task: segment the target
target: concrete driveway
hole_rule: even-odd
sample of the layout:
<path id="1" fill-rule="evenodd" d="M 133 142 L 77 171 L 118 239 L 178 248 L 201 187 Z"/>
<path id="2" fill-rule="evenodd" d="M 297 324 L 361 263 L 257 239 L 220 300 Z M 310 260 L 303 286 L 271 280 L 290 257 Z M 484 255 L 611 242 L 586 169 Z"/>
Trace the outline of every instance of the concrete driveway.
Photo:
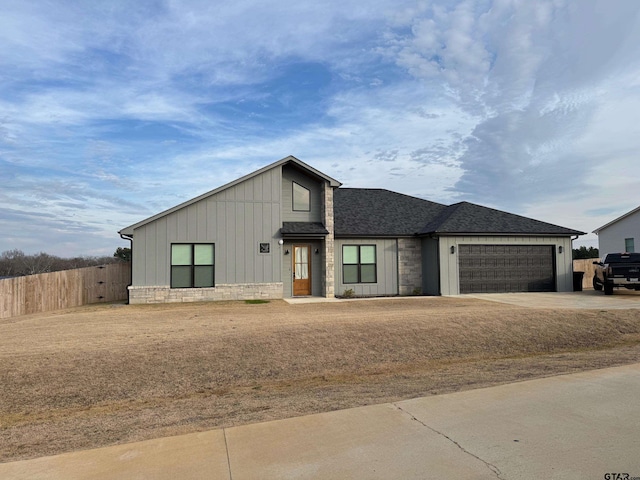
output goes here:
<path id="1" fill-rule="evenodd" d="M 636 406 L 640 393 L 640 364 L 535 380 L 488 388 L 371 406 L 141 442 L 0 465 L 0 478 L 10 480 L 26 479 L 35 480 L 179 479 L 184 480 L 208 478 L 229 480 L 276 479 L 504 479 L 591 479 L 640 477 L 640 409 Z M 618 477 L 607 477 L 607 473 L 623 473 Z"/>
<path id="2" fill-rule="evenodd" d="M 480 294 L 471 294 L 457 295 L 452 297 L 468 297 L 525 307 L 540 308 L 592 309 L 640 309 L 640 292 L 625 290 L 615 290 L 613 295 L 607 296 L 603 292 L 591 289 L 580 292 L 561 292 L 510 293 Z M 301 297 L 284 299 L 287 303 L 294 304 L 337 302 L 348 302 L 386 300 L 396 300 L 401 301 L 409 297 L 396 296 L 398 297 L 381 297 L 348 299 L 317 297 Z M 422 298 L 426 301 L 434 297 L 410 297 L 414 298 Z"/>
<path id="3" fill-rule="evenodd" d="M 476 294 L 468 294 L 463 297 L 469 297 L 519 306 L 536 308 L 596 309 L 608 310 L 613 309 L 640 309 L 640 292 L 631 291 L 626 290 L 615 290 L 613 295 L 605 295 L 602 291 L 588 290 L 580 292 L 525 293 Z"/>

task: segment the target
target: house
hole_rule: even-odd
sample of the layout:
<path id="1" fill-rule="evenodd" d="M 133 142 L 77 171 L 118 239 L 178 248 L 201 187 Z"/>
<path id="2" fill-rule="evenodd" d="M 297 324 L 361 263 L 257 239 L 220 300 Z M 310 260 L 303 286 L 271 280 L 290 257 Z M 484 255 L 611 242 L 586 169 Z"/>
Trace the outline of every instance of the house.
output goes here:
<path id="1" fill-rule="evenodd" d="M 121 236 L 132 241 L 132 284 L 129 288 L 130 303 L 143 303 L 315 296 L 334 297 L 350 290 L 358 296 L 384 296 L 417 294 L 444 295 L 479 292 L 572 291 L 572 238 L 582 232 L 465 202 L 449 206 L 382 189 L 341 188 L 340 182 L 293 157 L 289 156 L 250 174 L 121 230 Z"/>
<path id="2" fill-rule="evenodd" d="M 640 240 L 640 207 L 632 210 L 604 225 L 592 232 L 598 235 L 599 251 L 600 257 L 604 258 L 607 253 L 636 252 L 635 245 L 635 239 Z"/>

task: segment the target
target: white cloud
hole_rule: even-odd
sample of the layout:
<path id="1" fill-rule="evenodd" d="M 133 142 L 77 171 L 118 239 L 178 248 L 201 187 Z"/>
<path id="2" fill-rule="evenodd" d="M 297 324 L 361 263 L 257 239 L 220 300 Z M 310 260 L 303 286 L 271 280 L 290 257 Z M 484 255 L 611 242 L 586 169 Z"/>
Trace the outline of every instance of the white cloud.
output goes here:
<path id="1" fill-rule="evenodd" d="M 36 0 L 5 5 L 0 20 L 0 156 L 2 205 L 18 205 L 26 212 L 46 211 L 57 217 L 56 233 L 67 217 L 94 228 L 95 218 L 110 212 L 97 229 L 107 233 L 115 221 L 118 229 L 292 153 L 349 186 L 383 187 L 444 202 L 466 199 L 584 230 L 594 229 L 609 212 L 629 207 L 618 198 L 636 196 L 639 175 L 628 168 L 636 162 L 640 79 L 640 4 L 632 0 L 571 2 L 567 0 L 462 0 L 417 2 L 343 0 L 318 3 L 172 1 L 48 2 Z M 296 84 L 286 82 L 300 64 L 319 66 L 311 75 L 326 75 L 327 81 L 314 92 L 295 95 Z"/>
<path id="2" fill-rule="evenodd" d="M 500 206 L 530 205 L 565 191 L 580 191 L 585 172 L 595 167 L 597 159 L 580 147 L 586 132 L 594 133 L 593 138 L 602 141 L 607 135 L 593 130 L 604 114 L 601 105 L 611 108 L 630 93 L 628 80 L 615 86 L 607 79 L 611 76 L 637 74 L 640 70 L 637 48 L 640 4 L 626 1 L 614 8 L 608 3 L 594 1 L 577 3 L 550 0 L 536 2 L 514 1 L 477 2 L 465 1 L 443 6 L 436 4 L 419 16 L 409 16 L 405 20 L 412 33 L 393 36 L 386 54 L 395 56 L 397 63 L 418 79 L 433 87 L 439 82 L 444 85 L 442 92 L 457 106 L 476 115 L 478 121 L 473 132 L 465 141 L 467 148 L 459 150 L 459 159 L 464 173 L 455 187 L 461 194 L 473 200 Z M 607 115 L 611 137 L 634 137 L 637 122 L 627 123 L 625 109 L 620 109 L 621 114 Z"/>

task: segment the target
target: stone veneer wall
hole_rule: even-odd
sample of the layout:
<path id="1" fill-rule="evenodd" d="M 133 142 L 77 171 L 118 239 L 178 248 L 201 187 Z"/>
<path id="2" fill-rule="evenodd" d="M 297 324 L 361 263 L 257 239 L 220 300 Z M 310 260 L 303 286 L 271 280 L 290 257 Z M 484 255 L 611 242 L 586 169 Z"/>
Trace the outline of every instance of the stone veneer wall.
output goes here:
<path id="1" fill-rule="evenodd" d="M 277 299 L 283 298 L 283 283 L 231 284 L 224 284 L 209 288 L 171 288 L 167 286 L 129 286 L 129 304 L 138 304 L 192 302 L 234 300 Z"/>
<path id="2" fill-rule="evenodd" d="M 399 295 L 411 295 L 417 292 L 422 293 L 422 268 L 421 241 L 417 238 L 398 238 L 398 275 L 399 273 L 398 285 Z"/>
<path id="3" fill-rule="evenodd" d="M 335 266 L 334 215 L 334 207 L 333 196 L 334 190 L 327 181 L 324 185 L 322 211 L 323 222 L 325 227 L 329 233 L 325 238 L 324 245 L 324 254 L 322 286 L 323 293 L 325 297 L 335 297 Z"/>

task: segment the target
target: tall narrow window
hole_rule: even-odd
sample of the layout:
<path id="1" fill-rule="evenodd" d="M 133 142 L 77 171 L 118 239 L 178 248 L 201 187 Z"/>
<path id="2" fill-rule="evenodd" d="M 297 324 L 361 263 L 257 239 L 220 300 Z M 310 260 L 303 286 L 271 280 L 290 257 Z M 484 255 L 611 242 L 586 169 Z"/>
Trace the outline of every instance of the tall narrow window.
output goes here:
<path id="1" fill-rule="evenodd" d="M 306 188 L 294 182 L 293 183 L 293 203 L 292 207 L 294 211 L 310 211 L 310 191 Z"/>
<path id="2" fill-rule="evenodd" d="M 634 238 L 625 238 L 625 252 L 630 253 L 634 253 L 635 251 L 634 242 Z"/>
<path id="3" fill-rule="evenodd" d="M 171 244 L 171 288 L 191 288 L 214 287 L 214 244 Z"/>
<path id="4" fill-rule="evenodd" d="M 377 283 L 376 245 L 343 245 L 343 256 L 342 260 L 343 266 L 343 283 Z"/>

